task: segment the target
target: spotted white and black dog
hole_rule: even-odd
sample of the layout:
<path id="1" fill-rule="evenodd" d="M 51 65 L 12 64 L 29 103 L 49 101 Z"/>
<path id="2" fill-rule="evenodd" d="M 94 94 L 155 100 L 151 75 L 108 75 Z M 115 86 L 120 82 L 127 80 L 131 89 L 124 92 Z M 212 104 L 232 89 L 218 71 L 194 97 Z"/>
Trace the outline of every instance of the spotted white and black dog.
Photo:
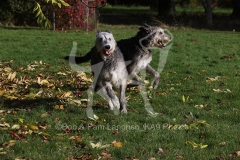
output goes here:
<path id="1" fill-rule="evenodd" d="M 126 39 L 121 40 L 117 42 L 117 45 L 120 49 L 123 54 L 125 62 L 129 62 L 131 63 L 126 63 L 128 73 L 133 80 L 135 80 L 135 81 L 137 85 L 142 83 L 142 81 L 138 78 L 137 73 L 141 70 L 146 70 L 146 72 L 150 73 L 154 78 L 153 83 L 153 87 L 154 89 L 158 87 L 159 83 L 159 73 L 154 70 L 150 65 L 150 63 L 152 59 L 152 55 L 151 48 L 154 47 L 163 48 L 167 45 L 165 43 L 170 41 L 171 37 L 163 32 L 165 30 L 160 27 L 153 27 L 149 25 L 145 24 L 143 24 L 145 25 L 139 28 L 139 32 L 133 37 Z M 67 56 L 64 58 L 72 63 L 77 63 L 75 64 L 86 62 L 90 60 L 92 65 L 96 63 L 94 58 L 92 58 L 96 53 L 98 49 L 96 44 L 85 56 L 81 57 L 77 57 Z"/>
<path id="2" fill-rule="evenodd" d="M 108 102 L 111 110 L 115 109 L 119 110 L 120 108 L 122 112 L 127 113 L 126 105 L 125 90 L 126 92 L 127 81 L 128 75 L 124 59 L 122 53 L 118 47 L 116 42 L 111 32 L 107 30 L 106 32 L 97 32 L 95 46 L 97 51 L 93 54 L 91 56 L 91 68 L 94 75 L 93 87 L 94 91 L 100 93 Z M 119 93 L 119 100 L 118 98 L 115 94 L 115 93 L 113 89 L 113 85 L 115 89 L 116 88 Z"/>

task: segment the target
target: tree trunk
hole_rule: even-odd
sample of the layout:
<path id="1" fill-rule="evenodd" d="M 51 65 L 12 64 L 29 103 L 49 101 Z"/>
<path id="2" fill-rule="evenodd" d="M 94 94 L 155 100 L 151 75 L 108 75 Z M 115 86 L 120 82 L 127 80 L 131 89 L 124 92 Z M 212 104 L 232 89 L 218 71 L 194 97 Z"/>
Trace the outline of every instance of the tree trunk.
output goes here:
<path id="1" fill-rule="evenodd" d="M 240 19 L 240 0 L 232 0 L 233 4 L 233 8 L 234 6 L 231 16 L 232 18 L 236 18 Z"/>
<path id="2" fill-rule="evenodd" d="M 201 3 L 204 8 L 205 12 L 206 20 L 206 25 L 208 26 L 212 26 L 213 25 L 213 21 L 212 8 L 213 10 L 212 4 L 212 0 L 200 0 Z"/>
<path id="3" fill-rule="evenodd" d="M 207 26 L 212 26 L 213 24 L 213 19 L 212 15 L 213 17 L 212 12 L 212 0 L 206 0 L 206 8 L 205 8 L 206 22 Z"/>
<path id="4" fill-rule="evenodd" d="M 173 5 L 174 7 L 176 6 L 171 4 L 175 1 L 173 0 L 159 0 L 158 3 L 158 16 L 168 15 L 172 13 L 170 12 L 175 9 L 172 9 Z"/>

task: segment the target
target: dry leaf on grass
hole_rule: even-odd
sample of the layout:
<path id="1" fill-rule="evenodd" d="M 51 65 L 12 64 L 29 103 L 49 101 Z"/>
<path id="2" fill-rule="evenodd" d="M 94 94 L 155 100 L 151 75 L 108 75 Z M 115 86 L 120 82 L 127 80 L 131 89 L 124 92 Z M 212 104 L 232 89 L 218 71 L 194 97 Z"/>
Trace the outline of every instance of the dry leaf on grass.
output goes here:
<path id="1" fill-rule="evenodd" d="M 122 147 L 123 146 L 122 142 L 113 141 L 112 144 L 112 146 L 117 147 Z"/>

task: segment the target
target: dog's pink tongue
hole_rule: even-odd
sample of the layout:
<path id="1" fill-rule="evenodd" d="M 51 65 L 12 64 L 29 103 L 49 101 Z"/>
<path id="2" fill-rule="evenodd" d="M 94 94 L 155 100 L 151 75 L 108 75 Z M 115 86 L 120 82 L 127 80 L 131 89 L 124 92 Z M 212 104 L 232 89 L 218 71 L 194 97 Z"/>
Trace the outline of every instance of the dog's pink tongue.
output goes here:
<path id="1" fill-rule="evenodd" d="M 110 51 L 108 50 L 105 52 L 108 56 L 110 53 Z"/>

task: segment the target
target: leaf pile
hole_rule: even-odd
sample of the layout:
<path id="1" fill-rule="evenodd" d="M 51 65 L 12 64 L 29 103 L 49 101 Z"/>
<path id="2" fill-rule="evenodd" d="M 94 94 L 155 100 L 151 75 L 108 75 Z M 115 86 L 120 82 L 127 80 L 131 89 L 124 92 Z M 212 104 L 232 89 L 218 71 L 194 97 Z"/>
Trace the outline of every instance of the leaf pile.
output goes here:
<path id="1" fill-rule="evenodd" d="M 80 90 L 89 86 L 88 83 L 91 82 L 91 78 L 87 77 L 83 72 L 79 73 L 71 71 L 71 69 L 66 67 L 62 68 L 54 68 L 51 66 L 42 62 L 42 61 L 38 62 L 34 62 L 30 64 L 25 67 L 20 66 L 19 68 L 15 69 L 12 67 L 13 62 L 4 62 L 0 63 L 0 97 L 6 100 L 31 100 L 39 98 L 52 98 L 57 99 L 61 101 L 67 99 L 73 103 L 80 104 L 82 102 L 73 98 L 79 97 L 82 93 Z"/>

